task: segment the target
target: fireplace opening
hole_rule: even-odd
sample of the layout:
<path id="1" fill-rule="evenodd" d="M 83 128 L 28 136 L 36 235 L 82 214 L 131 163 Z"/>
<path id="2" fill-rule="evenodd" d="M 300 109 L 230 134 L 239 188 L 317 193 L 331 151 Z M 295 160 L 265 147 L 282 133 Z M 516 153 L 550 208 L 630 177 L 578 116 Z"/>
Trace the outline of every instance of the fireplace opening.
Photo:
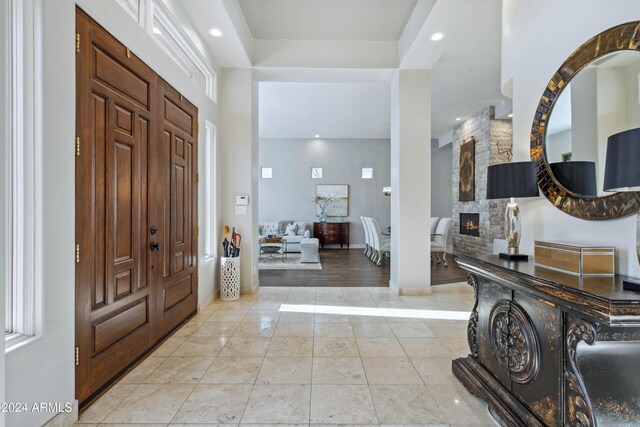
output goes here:
<path id="1" fill-rule="evenodd" d="M 477 237 L 481 236 L 480 235 L 479 213 L 460 213 L 460 234 L 473 236 Z"/>

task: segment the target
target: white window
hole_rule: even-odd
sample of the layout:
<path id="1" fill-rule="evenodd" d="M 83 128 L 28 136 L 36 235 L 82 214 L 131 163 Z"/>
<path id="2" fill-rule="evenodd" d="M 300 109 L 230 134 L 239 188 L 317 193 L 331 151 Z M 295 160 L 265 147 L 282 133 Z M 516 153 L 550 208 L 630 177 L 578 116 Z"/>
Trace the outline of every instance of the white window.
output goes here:
<path id="1" fill-rule="evenodd" d="M 152 0 L 115 0 L 118 4 L 152 36 L 160 46 L 173 60 L 185 74 L 215 102 L 217 102 L 217 74 L 208 66 L 204 57 L 190 38 L 162 3 Z"/>
<path id="2" fill-rule="evenodd" d="M 270 179 L 273 177 L 272 172 L 272 168 L 267 167 L 263 167 L 262 169 L 261 167 L 261 178 L 266 179 Z"/>
<path id="3" fill-rule="evenodd" d="M 217 139 L 216 126 L 206 120 L 205 127 L 205 190 L 205 231 L 204 235 L 205 239 L 205 259 L 207 260 L 216 258 L 216 243 L 217 239 L 216 230 L 216 186 L 217 182 L 216 177 L 216 150 L 217 146 L 216 141 Z"/>
<path id="4" fill-rule="evenodd" d="M 41 4 L 40 0 L 9 0 L 6 26 L 8 39 L 5 61 L 8 65 L 6 69 L 4 107 L 6 113 L 4 145 L 4 204 L 3 215 L 5 219 L 3 249 L 6 276 L 4 280 L 6 284 L 5 348 L 9 350 L 27 337 L 39 334 L 41 330 L 41 307 L 39 303 L 41 291 L 41 258 L 39 253 L 41 232 L 37 218 L 41 217 L 41 149 L 42 145 L 41 122 L 41 86 L 42 82 L 40 32 L 42 27 L 40 18 Z"/>
<path id="5" fill-rule="evenodd" d="M 137 22 L 140 22 L 141 17 L 140 14 L 140 9 L 139 0 L 116 0 L 119 5 Z"/>
<path id="6" fill-rule="evenodd" d="M 168 11 L 163 6 L 161 2 L 152 2 L 153 18 L 151 24 L 151 28 L 147 28 L 161 47 L 196 84 L 215 102 L 217 102 L 217 77 L 213 71 L 206 65 L 206 62 L 189 37 Z"/>
<path id="7" fill-rule="evenodd" d="M 373 177 L 373 168 L 362 168 L 362 179 L 372 179 Z"/>

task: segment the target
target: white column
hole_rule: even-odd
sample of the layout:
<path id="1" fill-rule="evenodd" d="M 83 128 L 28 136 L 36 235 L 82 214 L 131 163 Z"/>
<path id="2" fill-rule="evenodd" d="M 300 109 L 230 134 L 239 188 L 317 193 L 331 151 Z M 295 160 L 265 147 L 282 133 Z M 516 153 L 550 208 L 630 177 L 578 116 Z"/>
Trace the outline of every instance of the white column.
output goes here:
<path id="1" fill-rule="evenodd" d="M 393 291 L 399 294 L 411 295 L 430 294 L 430 236 L 431 154 L 430 150 L 431 128 L 430 120 L 431 114 L 430 72 L 425 70 L 399 70 L 391 84 L 391 219 L 391 271 L 390 286 Z"/>
<path id="2" fill-rule="evenodd" d="M 236 231 L 242 235 L 241 248 L 241 293 L 254 293 L 259 287 L 258 271 L 257 236 L 257 205 L 258 201 L 257 188 L 257 92 L 251 69 L 223 69 L 221 83 L 221 119 L 219 176 L 221 196 L 220 226 L 220 236 L 222 240 L 222 226 L 236 227 Z M 236 196 L 249 195 L 249 205 L 246 214 L 236 214 L 235 209 Z"/>

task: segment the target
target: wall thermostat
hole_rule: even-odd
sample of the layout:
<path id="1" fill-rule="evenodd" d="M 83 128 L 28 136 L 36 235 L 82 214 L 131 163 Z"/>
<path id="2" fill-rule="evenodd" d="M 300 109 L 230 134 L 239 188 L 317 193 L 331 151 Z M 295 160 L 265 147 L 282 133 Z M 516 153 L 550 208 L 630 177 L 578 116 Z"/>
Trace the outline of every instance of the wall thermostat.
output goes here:
<path id="1" fill-rule="evenodd" d="M 248 196 L 244 195 L 239 195 L 241 196 L 236 196 L 236 205 L 248 205 L 249 203 L 249 201 Z"/>

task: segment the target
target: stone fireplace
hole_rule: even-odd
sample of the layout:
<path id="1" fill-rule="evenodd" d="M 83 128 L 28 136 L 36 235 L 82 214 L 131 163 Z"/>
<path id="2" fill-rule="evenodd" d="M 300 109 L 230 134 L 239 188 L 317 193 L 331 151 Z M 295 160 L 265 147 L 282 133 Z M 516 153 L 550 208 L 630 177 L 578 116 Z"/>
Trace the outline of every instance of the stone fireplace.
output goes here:
<path id="1" fill-rule="evenodd" d="M 460 226 L 459 233 L 462 235 L 466 235 L 478 237 L 480 236 L 480 217 L 479 213 L 460 213 L 460 221 L 459 219 Z"/>
<path id="2" fill-rule="evenodd" d="M 480 111 L 460 124 L 453 132 L 453 152 L 452 159 L 453 165 L 452 193 L 453 197 L 452 216 L 452 236 L 454 253 L 472 256 L 476 255 L 491 254 L 493 250 L 493 239 L 504 239 L 503 225 L 506 200 L 486 200 L 487 169 L 490 165 L 508 162 L 512 161 L 512 120 L 495 120 L 493 106 Z M 459 201 L 459 178 L 460 146 L 472 137 L 475 139 L 475 188 L 473 201 Z M 477 225 L 477 229 L 466 231 L 464 222 L 470 219 L 474 222 L 473 226 Z"/>

